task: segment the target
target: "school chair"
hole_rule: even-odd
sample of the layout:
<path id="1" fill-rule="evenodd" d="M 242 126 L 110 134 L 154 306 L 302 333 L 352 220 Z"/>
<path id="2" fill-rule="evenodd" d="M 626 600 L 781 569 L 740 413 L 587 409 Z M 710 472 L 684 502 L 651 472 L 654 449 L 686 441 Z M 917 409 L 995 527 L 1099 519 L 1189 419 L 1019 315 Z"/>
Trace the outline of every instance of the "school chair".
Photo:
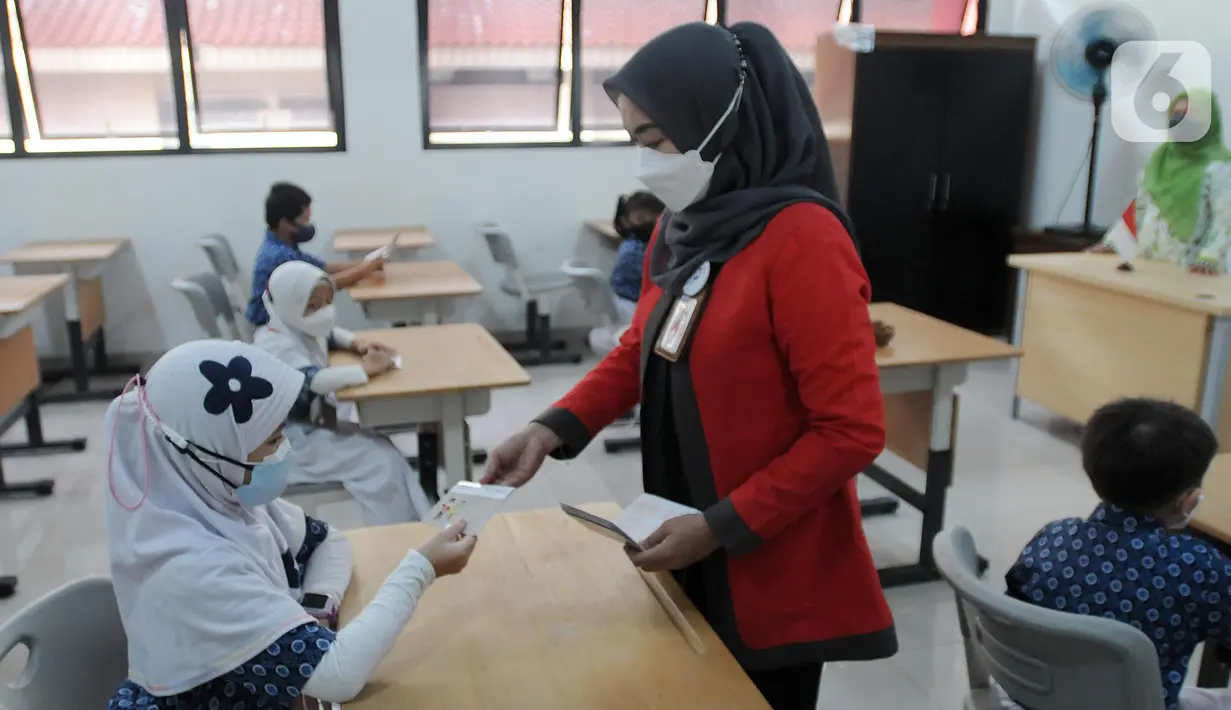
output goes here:
<path id="1" fill-rule="evenodd" d="M 1047 609 L 1018 601 L 979 580 L 979 558 L 970 532 L 962 526 L 941 532 L 933 541 L 933 552 L 939 572 L 955 593 L 971 691 L 964 700 L 964 710 L 997 710 L 1020 707 L 1007 699 L 1011 698 L 1031 710 L 1164 710 L 1158 658 L 1153 645 L 1144 633 L 1119 621 Z"/>
<path id="2" fill-rule="evenodd" d="M 0 681 L 0 707 L 4 710 L 42 710 L 80 708 L 104 708 L 128 674 L 127 641 L 111 581 L 104 577 L 92 577 L 74 581 L 51 592 L 19 612 L 0 628 L 0 661 L 21 645 L 26 647 L 28 654 L 21 676 L 15 686 Z"/>
<path id="3" fill-rule="evenodd" d="M 208 338 L 243 340 L 232 305 L 228 298 L 222 279 L 214 273 L 200 273 L 184 278 L 173 279 L 171 286 L 186 297 L 198 323 Z"/>
<path id="4" fill-rule="evenodd" d="M 245 313 L 250 295 L 249 290 L 234 251 L 228 239 L 220 234 L 211 234 L 198 239 L 198 245 L 205 253 L 214 271 L 222 281 L 229 301 L 235 314 L 235 319 L 243 340 L 251 342 L 253 329 L 247 321 Z"/>
<path id="5" fill-rule="evenodd" d="M 609 275 L 598 268 L 576 260 L 568 260 L 561 267 L 561 272 L 569 277 L 573 287 L 581 296 L 588 310 L 598 318 L 599 326 L 591 331 L 590 344 L 592 350 L 601 357 L 606 355 L 618 341 L 629 324 L 624 322 L 618 309 L 616 308 Z M 603 443 L 606 453 L 617 453 L 640 449 L 639 432 L 626 436 L 613 436 L 605 438 Z M 640 423 L 638 414 L 635 410 L 621 420 L 635 432 Z"/>
<path id="6" fill-rule="evenodd" d="M 567 344 L 553 340 L 550 321 L 550 307 L 553 300 L 572 286 L 568 276 L 558 271 L 528 274 L 522 269 L 510 235 L 496 224 L 486 224 L 479 228 L 494 262 L 505 270 L 505 275 L 500 284 L 501 290 L 507 294 L 519 298 L 524 305 L 526 317 L 526 343 L 504 344 L 523 366 L 566 363 L 575 364 L 581 362 L 581 354 L 576 352 L 555 352 L 565 348 Z"/>

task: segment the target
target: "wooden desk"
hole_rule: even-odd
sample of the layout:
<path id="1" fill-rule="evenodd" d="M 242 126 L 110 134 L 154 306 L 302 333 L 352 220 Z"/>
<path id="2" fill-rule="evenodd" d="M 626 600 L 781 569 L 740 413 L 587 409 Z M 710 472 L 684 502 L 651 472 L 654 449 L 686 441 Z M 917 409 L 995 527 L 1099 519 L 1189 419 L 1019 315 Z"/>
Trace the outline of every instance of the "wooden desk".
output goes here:
<path id="1" fill-rule="evenodd" d="M 1172 400 L 1197 410 L 1218 433 L 1224 451 L 1231 450 L 1231 398 L 1226 397 L 1228 356 L 1231 345 L 1231 279 L 1191 274 L 1177 264 L 1139 259 L 1133 272 L 1116 271 L 1119 261 L 1114 255 L 1082 253 L 1074 254 L 1024 255 L 1010 257 L 1009 264 L 1019 269 L 1013 340 L 1025 353 L 1018 369 L 1014 416 L 1023 397 L 1082 423 L 1101 405 L 1124 396 L 1146 396 Z"/>
<path id="2" fill-rule="evenodd" d="M 893 325 L 896 334 L 888 347 L 878 350 L 876 358 L 885 400 L 887 448 L 926 474 L 925 490 L 921 491 L 875 464 L 864 473 L 922 514 L 919 562 L 880 570 L 881 584 L 887 587 L 936 580 L 940 578 L 931 552 L 932 539 L 943 529 L 947 489 L 952 484 L 957 410 L 956 387 L 966 381 L 970 363 L 998 359 L 1016 359 L 1021 352 L 1015 347 L 892 303 L 877 303 L 870 306 L 870 318 Z M 891 498 L 862 501 L 865 516 L 894 512 L 897 506 Z"/>
<path id="3" fill-rule="evenodd" d="M 385 246 L 397 235 L 395 250 L 411 251 L 429 247 L 434 244 L 434 239 L 425 226 L 407 226 L 405 227 L 359 228 L 340 229 L 334 232 L 333 249 L 342 254 L 366 254 Z"/>
<path id="4" fill-rule="evenodd" d="M 445 468 L 449 487 L 462 480 L 469 480 L 471 459 L 465 418 L 489 412 L 492 389 L 529 385 L 531 377 L 487 331 L 477 324 L 462 324 L 389 329 L 357 333 L 361 339 L 379 342 L 394 348 L 403 357 L 403 368 L 377 377 L 365 385 L 338 391 L 338 399 L 356 403 L 364 427 L 375 428 L 440 423 Z M 437 489 L 435 464 L 421 452 L 419 463 L 421 476 L 430 494 Z M 334 353 L 330 364 L 354 364 L 358 357 L 347 353 Z"/>
<path id="5" fill-rule="evenodd" d="M 0 454 L 40 454 L 84 450 L 86 439 L 49 441 L 44 438 L 37 395 L 41 382 L 41 378 L 33 331 L 30 322 L 35 308 L 69 284 L 68 275 L 0 276 L 0 366 L 4 371 L 4 377 L 0 379 L 0 433 L 7 431 L 18 419 L 24 417 L 27 431 L 26 443 L 0 445 Z M 9 484 L 5 479 L 3 466 L 0 460 L 0 500 L 18 497 L 45 497 L 52 494 L 55 481 L 48 479 Z M 17 583 L 17 577 L 0 575 L 0 598 L 12 596 Z"/>
<path id="6" fill-rule="evenodd" d="M 359 697 L 345 710 L 486 710 L 659 709 L 768 710 L 768 705 L 716 635 L 667 574 L 659 578 L 706 648 L 703 656 L 694 652 L 618 545 L 583 528 L 556 509 L 498 515 L 486 527 L 468 567 L 462 574 L 438 580 L 426 593 L 410 624 Z M 356 616 L 408 550 L 429 538 L 436 531 L 423 524 L 411 524 L 347 532 L 354 547 L 354 575 L 341 610 L 342 624 Z M 615 516 L 620 508 L 611 503 L 586 507 L 600 515 Z"/>
<path id="7" fill-rule="evenodd" d="M 12 264 L 18 275 L 45 274 L 65 274 L 68 278 L 61 296 L 58 292 L 45 304 L 54 317 L 66 322 L 71 369 L 64 373 L 46 373 L 51 380 L 72 376 L 74 387 L 72 392 L 44 396 L 44 402 L 55 402 L 112 399 L 120 393 L 117 389 L 90 390 L 91 374 L 134 374 L 136 367 L 108 368 L 103 328 L 105 317 L 101 272 L 129 243 L 127 239 L 100 239 L 65 242 L 32 242 L 0 255 L 0 262 Z M 94 369 L 87 362 L 86 347 L 93 343 Z"/>
<path id="8" fill-rule="evenodd" d="M 482 285 L 455 263 L 447 261 L 401 262 L 385 264 L 384 276 L 373 276 L 354 285 L 347 291 L 361 306 L 370 319 L 389 323 L 418 322 L 428 325 L 438 324 L 450 314 L 459 299 L 481 294 L 483 290 Z"/>
<path id="9" fill-rule="evenodd" d="M 613 248 L 617 248 L 623 240 L 615 228 L 613 222 L 609 218 L 604 220 L 590 220 L 585 222 L 584 225 L 593 232 L 600 237 L 604 244 Z"/>

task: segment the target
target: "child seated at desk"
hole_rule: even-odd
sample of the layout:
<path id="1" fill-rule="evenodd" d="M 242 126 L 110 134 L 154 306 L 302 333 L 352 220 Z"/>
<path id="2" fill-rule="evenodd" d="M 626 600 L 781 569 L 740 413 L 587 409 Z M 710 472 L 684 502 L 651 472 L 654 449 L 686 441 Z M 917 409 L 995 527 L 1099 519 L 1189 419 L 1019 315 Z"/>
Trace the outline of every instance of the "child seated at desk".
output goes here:
<path id="1" fill-rule="evenodd" d="M 1147 399 L 1124 399 L 1101 407 L 1086 424 L 1081 443 L 1082 464 L 1101 502 L 1087 519 L 1071 518 L 1048 523 L 1033 539 L 1006 575 L 1008 595 L 1046 608 L 1119 620 L 1145 632 L 1157 649 L 1166 710 L 1231 708 L 1231 690 L 1181 688 L 1194 648 L 1203 641 L 1223 644 L 1231 639 L 1231 560 L 1208 544 L 1182 532 L 1202 498 L 1202 480 L 1219 447 L 1214 432 L 1195 412 L 1173 403 Z"/>
<path id="2" fill-rule="evenodd" d="M 631 323 L 640 293 L 646 250 L 659 218 L 665 209 L 664 204 L 651 193 L 642 191 L 620 197 L 613 223 L 616 230 L 623 240 L 618 249 L 616 262 L 612 272 L 611 286 L 623 324 Z"/>
<path id="3" fill-rule="evenodd" d="M 370 378 L 392 370 L 394 353 L 383 345 L 357 340 L 351 332 L 334 327 L 333 284 L 326 272 L 303 261 L 284 263 L 273 271 L 263 299 L 271 320 L 255 333 L 254 344 L 306 376 L 302 394 L 291 412 L 286 433 L 296 451 L 291 483 L 340 482 L 361 506 L 367 525 L 383 525 L 419 520 L 428 513 L 431 505 L 405 457 L 387 437 L 358 427 L 353 404 L 337 405 L 335 390 L 366 384 Z M 362 356 L 361 365 L 329 366 L 330 350 L 349 350 Z"/>
<path id="4" fill-rule="evenodd" d="M 325 262 L 301 250 L 300 245 L 312 240 L 317 232 L 311 221 L 311 197 L 300 187 L 287 183 L 276 183 L 271 189 L 265 203 L 267 230 L 255 259 L 252 293 L 245 315 L 254 326 L 264 325 L 270 319 L 261 297 L 272 273 L 281 264 L 293 261 L 303 261 L 326 271 L 333 277 L 336 288 L 345 289 L 383 268 L 384 257 L 360 261 L 345 261 Z"/>
<path id="5" fill-rule="evenodd" d="M 130 674 L 107 705 L 108 710 L 198 708 L 292 708 L 302 694 L 330 702 L 349 702 L 359 693 L 409 621 L 423 592 L 438 577 L 462 571 L 477 540 L 462 536 L 464 523 L 447 529 L 416 550 L 409 550 L 366 607 L 337 634 L 329 627 L 351 578 L 352 549 L 344 536 L 280 498 L 287 481 L 287 442 L 281 428 L 302 390 L 304 375 L 249 344 L 204 339 L 176 347 L 160 358 L 144 380 L 136 378 L 107 410 L 109 496 L 106 502 L 110 570 L 127 641 Z"/>

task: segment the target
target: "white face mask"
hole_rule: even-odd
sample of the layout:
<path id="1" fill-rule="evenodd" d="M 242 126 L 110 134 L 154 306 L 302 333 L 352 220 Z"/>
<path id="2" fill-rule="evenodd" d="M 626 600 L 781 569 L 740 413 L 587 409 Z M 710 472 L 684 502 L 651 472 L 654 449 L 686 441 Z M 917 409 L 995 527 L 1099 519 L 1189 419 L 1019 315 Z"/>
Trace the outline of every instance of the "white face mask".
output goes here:
<path id="1" fill-rule="evenodd" d="M 1179 530 L 1187 528 L 1194 516 L 1197 509 L 1203 501 L 1204 497 L 1203 492 L 1199 492 L 1196 501 L 1193 506 L 1184 516 L 1180 521 L 1169 527 L 1173 530 Z"/>
<path id="2" fill-rule="evenodd" d="M 743 92 L 742 81 L 731 102 L 718 122 L 697 149 L 681 154 L 667 154 L 651 148 L 637 147 L 638 163 L 635 173 L 636 178 L 641 182 L 673 212 L 680 212 L 704 196 L 708 190 L 718 158 L 711 162 L 703 160 L 700 153 L 738 106 Z"/>
<path id="3" fill-rule="evenodd" d="M 323 338 L 328 337 L 334 327 L 336 320 L 336 314 L 334 305 L 330 304 L 309 315 L 302 318 L 299 327 L 306 333 L 314 337 Z"/>

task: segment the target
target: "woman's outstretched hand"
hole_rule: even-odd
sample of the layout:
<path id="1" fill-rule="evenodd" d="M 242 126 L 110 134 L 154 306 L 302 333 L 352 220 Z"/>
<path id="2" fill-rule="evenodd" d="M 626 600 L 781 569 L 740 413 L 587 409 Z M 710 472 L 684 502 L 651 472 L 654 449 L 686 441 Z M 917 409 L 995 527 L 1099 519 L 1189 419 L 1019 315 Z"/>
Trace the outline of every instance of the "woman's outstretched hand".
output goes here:
<path id="1" fill-rule="evenodd" d="M 485 474 L 481 481 L 485 484 L 495 484 L 518 487 L 529 481 L 537 472 L 548 455 L 564 443 L 558 436 L 546 426 L 536 423 L 531 423 L 517 433 L 507 439 L 490 452 L 486 466 Z"/>

